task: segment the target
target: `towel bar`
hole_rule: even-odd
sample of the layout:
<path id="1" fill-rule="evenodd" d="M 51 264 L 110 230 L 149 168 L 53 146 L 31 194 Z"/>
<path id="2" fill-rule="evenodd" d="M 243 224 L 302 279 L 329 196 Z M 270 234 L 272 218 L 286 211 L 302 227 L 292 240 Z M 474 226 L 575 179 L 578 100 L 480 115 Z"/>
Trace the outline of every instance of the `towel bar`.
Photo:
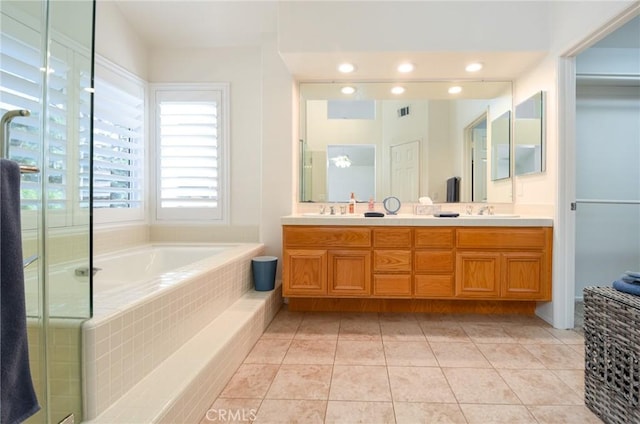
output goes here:
<path id="1" fill-rule="evenodd" d="M 33 255 L 23 260 L 23 268 L 26 268 L 38 259 L 40 257 L 36 254 Z"/>
<path id="2" fill-rule="evenodd" d="M 40 171 L 39 167 L 24 165 L 20 165 L 20 173 L 23 174 L 28 174 L 39 173 Z"/>

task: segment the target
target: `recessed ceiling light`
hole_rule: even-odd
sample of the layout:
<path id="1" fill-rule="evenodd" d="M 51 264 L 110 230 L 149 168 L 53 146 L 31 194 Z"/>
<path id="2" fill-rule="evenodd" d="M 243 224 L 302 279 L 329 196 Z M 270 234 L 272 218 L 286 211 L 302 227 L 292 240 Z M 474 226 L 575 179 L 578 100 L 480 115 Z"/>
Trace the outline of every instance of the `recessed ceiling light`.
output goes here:
<path id="1" fill-rule="evenodd" d="M 476 72 L 482 69 L 483 68 L 483 64 L 478 62 L 474 63 L 471 63 L 466 66 L 465 70 L 468 72 Z"/>
<path id="2" fill-rule="evenodd" d="M 462 87 L 458 86 L 453 86 L 449 88 L 448 91 L 449 94 L 457 94 L 461 92 L 462 91 Z"/>
<path id="3" fill-rule="evenodd" d="M 402 94 L 405 92 L 405 88 L 401 86 L 396 86 L 391 89 L 391 93 L 395 94 L 397 95 Z"/>
<path id="4" fill-rule="evenodd" d="M 341 93 L 349 95 L 355 93 L 356 89 L 354 87 L 350 86 L 345 86 L 341 88 Z"/>
<path id="5" fill-rule="evenodd" d="M 355 70 L 355 66 L 353 64 L 349 63 L 343 63 L 338 66 L 338 70 L 343 73 L 349 73 L 354 71 Z"/>
<path id="6" fill-rule="evenodd" d="M 414 69 L 414 65 L 411 63 L 401 63 L 397 68 L 398 72 L 404 73 L 408 73 L 413 71 Z"/>

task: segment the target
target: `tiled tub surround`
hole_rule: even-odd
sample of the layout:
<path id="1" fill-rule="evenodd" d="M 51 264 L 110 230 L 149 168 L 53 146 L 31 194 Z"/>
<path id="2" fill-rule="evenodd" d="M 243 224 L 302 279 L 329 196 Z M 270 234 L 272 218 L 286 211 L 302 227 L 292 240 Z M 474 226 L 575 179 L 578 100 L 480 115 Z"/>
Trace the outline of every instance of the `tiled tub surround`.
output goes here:
<path id="1" fill-rule="evenodd" d="M 241 336 L 239 340 L 227 339 L 229 335 L 214 333 L 210 339 L 212 345 L 217 339 L 226 340 L 229 346 L 248 344 L 247 351 L 272 317 L 281 298 L 276 292 L 257 293 L 253 291 L 250 264 L 253 257 L 261 255 L 265 248 L 262 244 L 231 244 L 227 250 L 149 279 L 138 282 L 135 286 L 101 290 L 97 288 L 94 295 L 94 315 L 83 327 L 83 338 L 86 418 L 113 422 L 113 414 L 126 413 L 130 417 L 126 422 L 132 422 L 134 416 L 139 416 L 138 422 L 152 422 L 175 409 L 185 408 L 175 396 L 193 385 L 187 382 L 177 380 L 173 386 L 158 384 L 154 394 L 132 404 L 128 401 L 148 378 L 158 378 L 162 381 L 171 381 L 178 373 L 180 377 L 202 378 L 191 368 L 205 367 L 204 360 L 217 352 L 228 352 L 228 346 L 198 351 L 199 358 L 185 362 L 177 369 L 166 369 L 165 365 L 192 344 L 214 324 L 223 322 L 234 307 L 242 309 L 243 302 L 253 306 L 243 308 L 249 312 L 249 318 L 235 317 L 233 321 L 240 329 L 228 324 L 220 327 Z M 123 402 L 138 410 L 124 411 L 121 405 L 113 405 Z M 102 263 L 99 256 L 95 261 L 96 265 Z M 215 374 L 208 372 L 210 378 L 215 378 Z"/>
<path id="2" fill-rule="evenodd" d="M 48 336 L 53 347 L 47 354 L 50 365 L 47 378 L 43 375 L 42 358 L 45 354 L 41 338 L 43 322 L 41 318 L 27 317 L 27 331 L 29 346 L 29 361 L 34 388 L 38 399 L 44 399 L 45 393 L 45 382 L 49 379 L 50 387 L 48 402 L 50 410 L 50 422 L 59 422 L 72 412 L 77 423 L 83 419 L 82 411 L 81 350 L 81 327 L 84 320 L 71 318 L 50 318 L 47 322 Z M 44 419 L 44 411 L 40 410 L 37 414 L 29 418 L 25 423 L 29 424 L 42 423 Z"/>

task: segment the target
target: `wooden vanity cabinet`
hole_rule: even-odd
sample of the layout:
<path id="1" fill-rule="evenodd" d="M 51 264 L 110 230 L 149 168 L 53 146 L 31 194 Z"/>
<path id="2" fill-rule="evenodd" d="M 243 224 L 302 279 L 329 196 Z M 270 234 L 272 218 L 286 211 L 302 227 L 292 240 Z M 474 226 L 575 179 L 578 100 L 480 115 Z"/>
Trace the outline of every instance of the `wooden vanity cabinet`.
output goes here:
<path id="1" fill-rule="evenodd" d="M 283 227 L 283 295 L 287 297 L 313 298 L 318 297 L 388 298 L 463 300 L 509 300 L 542 301 L 551 300 L 552 227 L 422 227 L 304 226 L 291 225 Z"/>

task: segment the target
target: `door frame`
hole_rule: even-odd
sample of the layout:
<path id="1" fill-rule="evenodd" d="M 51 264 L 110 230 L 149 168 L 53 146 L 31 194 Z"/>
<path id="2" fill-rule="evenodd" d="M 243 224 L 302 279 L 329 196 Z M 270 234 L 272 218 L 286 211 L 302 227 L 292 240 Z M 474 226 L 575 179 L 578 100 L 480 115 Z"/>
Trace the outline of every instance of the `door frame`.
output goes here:
<path id="1" fill-rule="evenodd" d="M 461 196 L 461 201 L 477 202 L 478 200 L 474 199 L 474 187 L 475 183 L 474 172 L 474 163 L 476 146 L 473 145 L 473 131 L 477 125 L 484 121 L 486 126 L 488 126 L 488 109 L 483 114 L 477 117 L 464 127 L 464 133 L 463 171 L 462 179 Z M 485 185 L 488 185 L 489 178 L 487 174 L 485 180 Z M 489 147 L 485 143 L 485 147 Z"/>
<path id="2" fill-rule="evenodd" d="M 558 133 L 557 146 L 558 176 L 555 221 L 553 263 L 554 263 L 553 282 L 565 282 L 565 284 L 553 284 L 553 303 L 540 306 L 537 311 L 557 328 L 573 328 L 575 307 L 575 254 L 576 220 L 575 211 L 571 210 L 571 204 L 576 198 L 576 56 L 595 43 L 621 27 L 640 13 L 640 4 L 635 4 L 585 38 L 558 58 L 557 75 L 558 100 L 557 127 Z"/>

